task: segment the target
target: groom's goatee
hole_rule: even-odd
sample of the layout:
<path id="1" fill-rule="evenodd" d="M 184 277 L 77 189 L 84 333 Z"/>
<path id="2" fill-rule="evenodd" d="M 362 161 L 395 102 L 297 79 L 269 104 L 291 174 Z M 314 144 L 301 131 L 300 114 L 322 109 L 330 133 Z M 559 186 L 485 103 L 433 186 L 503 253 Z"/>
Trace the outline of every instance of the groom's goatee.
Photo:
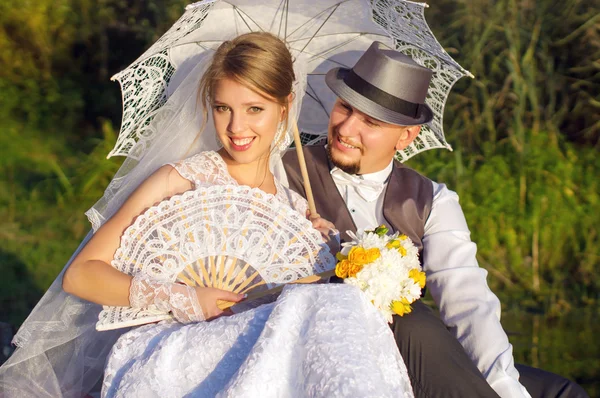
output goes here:
<path id="1" fill-rule="evenodd" d="M 360 160 L 354 163 L 343 163 L 335 159 L 334 158 L 332 152 L 332 145 L 327 145 L 327 151 L 328 157 L 332 164 L 343 171 L 349 174 L 358 174 L 360 170 Z"/>

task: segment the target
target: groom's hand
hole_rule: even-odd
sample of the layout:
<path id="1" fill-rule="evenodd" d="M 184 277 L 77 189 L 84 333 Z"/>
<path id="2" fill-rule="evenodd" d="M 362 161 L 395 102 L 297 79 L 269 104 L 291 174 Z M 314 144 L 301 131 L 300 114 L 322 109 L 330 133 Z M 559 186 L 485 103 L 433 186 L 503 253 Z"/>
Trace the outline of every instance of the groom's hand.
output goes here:
<path id="1" fill-rule="evenodd" d="M 307 218 L 312 222 L 312 226 L 320 232 L 324 242 L 329 246 L 330 250 L 333 254 L 337 253 L 340 249 L 340 242 L 339 231 L 336 229 L 334 224 L 327 220 L 320 217 L 311 217 L 310 212 L 311 211 L 307 211 Z"/>

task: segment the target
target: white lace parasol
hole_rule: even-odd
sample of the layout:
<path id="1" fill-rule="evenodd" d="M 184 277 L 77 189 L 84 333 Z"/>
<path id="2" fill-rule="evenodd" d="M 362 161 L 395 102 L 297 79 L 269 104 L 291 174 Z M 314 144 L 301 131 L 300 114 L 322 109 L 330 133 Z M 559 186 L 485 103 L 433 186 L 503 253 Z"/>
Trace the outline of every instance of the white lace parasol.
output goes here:
<path id="1" fill-rule="evenodd" d="M 324 74 L 336 66 L 351 67 L 374 40 L 381 41 L 407 54 L 420 64 L 435 70 L 427 101 L 434 113 L 434 121 L 422 128 L 419 136 L 413 144 L 397 155 L 403 161 L 422 151 L 435 148 L 452 148 L 445 140 L 443 132 L 443 112 L 446 99 L 453 85 L 461 76 L 472 75 L 455 62 L 438 43 L 426 23 L 423 12 L 426 4 L 400 0 L 268 0 L 259 2 L 252 0 L 205 0 L 188 6 L 182 17 L 152 46 L 126 69 L 113 77 L 121 83 L 123 98 L 123 120 L 117 143 L 108 156 L 120 155 L 138 159 L 152 142 L 155 132 L 150 122 L 169 95 L 168 86 L 177 86 L 172 80 L 181 80 L 192 67 L 194 58 L 205 51 L 212 51 L 223 41 L 249 31 L 268 31 L 277 35 L 287 42 L 294 55 L 308 59 L 308 81 L 298 124 L 305 143 L 314 143 L 326 136 L 329 114 L 336 97 L 325 85 Z"/>
<path id="2" fill-rule="evenodd" d="M 228 185 L 216 185 L 208 187 L 203 187 L 177 195 L 150 208 L 137 218 L 133 224 L 125 230 L 112 262 L 113 267 L 129 275 L 144 273 L 157 280 L 183 283 L 190 286 L 214 287 L 238 293 L 244 293 L 265 290 L 311 275 L 332 269 L 335 265 L 335 259 L 323 242 L 319 232 L 311 228 L 311 223 L 303 216 L 271 195 L 256 188 Z M 97 330 L 107 330 L 143 324 L 171 318 L 168 314 L 153 308 L 142 309 L 106 306 L 99 316 Z"/>

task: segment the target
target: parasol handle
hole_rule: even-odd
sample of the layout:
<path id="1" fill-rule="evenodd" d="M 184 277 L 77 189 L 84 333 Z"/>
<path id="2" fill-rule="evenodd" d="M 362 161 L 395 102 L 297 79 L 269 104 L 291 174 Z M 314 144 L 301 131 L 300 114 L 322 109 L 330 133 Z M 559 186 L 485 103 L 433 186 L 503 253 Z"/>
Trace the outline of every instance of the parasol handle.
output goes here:
<path id="1" fill-rule="evenodd" d="M 303 154 L 302 145 L 299 132 L 298 127 L 296 122 L 294 122 L 292 127 L 295 145 L 298 157 L 299 165 L 303 180 L 304 187 L 308 203 L 310 214 L 310 219 L 319 218 L 320 216 L 318 212 L 317 212 L 306 166 L 306 162 Z"/>

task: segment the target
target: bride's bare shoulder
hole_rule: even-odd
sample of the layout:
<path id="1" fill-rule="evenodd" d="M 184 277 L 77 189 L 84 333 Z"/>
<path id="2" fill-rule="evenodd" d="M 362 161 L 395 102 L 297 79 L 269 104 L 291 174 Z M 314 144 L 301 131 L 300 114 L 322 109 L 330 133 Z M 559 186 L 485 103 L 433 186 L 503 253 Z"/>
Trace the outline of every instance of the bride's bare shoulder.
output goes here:
<path id="1" fill-rule="evenodd" d="M 136 207 L 140 207 L 147 208 L 173 196 L 187 191 L 193 189 L 193 182 L 183 177 L 173 165 L 166 164 L 160 168 L 141 184 L 139 188 L 132 194 L 131 198 L 138 202 Z"/>
<path id="2" fill-rule="evenodd" d="M 139 215 L 149 208 L 171 197 L 193 189 L 193 183 L 180 175 L 172 165 L 164 165 L 142 182 L 138 188 L 134 191 L 108 223 L 118 225 L 117 229 L 120 230 L 131 224 L 135 217 Z"/>

